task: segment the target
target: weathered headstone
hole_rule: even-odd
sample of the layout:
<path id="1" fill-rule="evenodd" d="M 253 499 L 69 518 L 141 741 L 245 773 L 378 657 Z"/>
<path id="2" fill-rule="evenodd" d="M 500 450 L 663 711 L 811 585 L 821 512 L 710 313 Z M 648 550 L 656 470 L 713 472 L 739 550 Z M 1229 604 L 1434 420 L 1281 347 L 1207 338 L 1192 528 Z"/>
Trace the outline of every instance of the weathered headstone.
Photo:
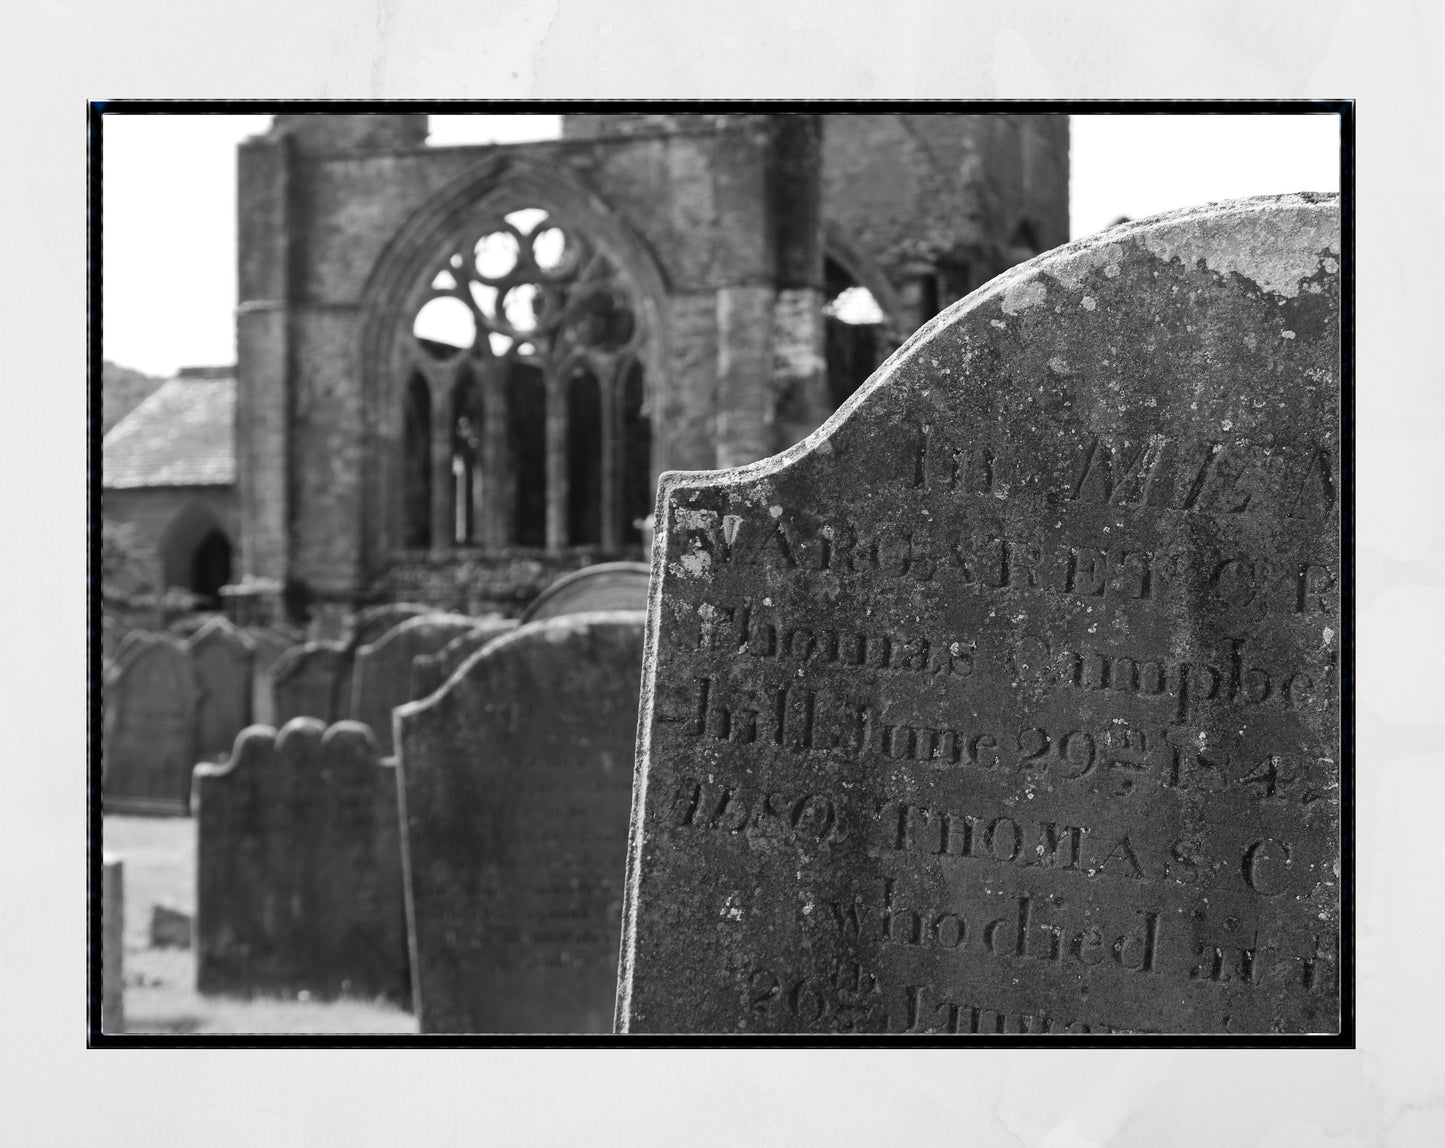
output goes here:
<path id="1" fill-rule="evenodd" d="M 314 641 L 291 647 L 272 665 L 269 674 L 275 721 L 281 727 L 297 716 L 314 717 L 327 723 L 339 720 L 349 705 L 354 655 L 342 641 Z"/>
<path id="2" fill-rule="evenodd" d="M 623 1031 L 981 1033 L 1335 1033 L 1339 1028 L 1340 818 L 1340 237 L 1336 197 L 1290 196 L 1205 207 L 1113 229 L 1021 265 L 926 326 L 824 427 L 784 455 L 730 473 L 664 475 L 660 492 L 618 1015 Z"/>
<path id="3" fill-rule="evenodd" d="M 122 645 L 120 657 L 105 673 L 102 765 L 104 809 L 111 812 L 184 814 L 188 810 L 190 773 L 195 761 L 195 713 L 200 691 L 195 669 L 183 643 L 167 634 L 133 632 Z"/>
<path id="4" fill-rule="evenodd" d="M 621 561 L 593 565 L 566 575 L 544 589 L 522 614 L 522 623 L 577 613 L 619 610 L 644 610 L 647 602 L 649 566 L 642 562 Z"/>
<path id="5" fill-rule="evenodd" d="M 271 667 L 290 649 L 301 644 L 297 637 L 272 629 L 254 628 L 246 631 L 253 644 L 254 652 L 252 667 L 252 723 L 277 727 L 285 723 L 277 721 L 276 705 L 272 682 Z"/>
<path id="6" fill-rule="evenodd" d="M 469 616 L 432 613 L 407 619 L 387 632 L 378 640 L 357 650 L 348 717 L 371 726 L 384 753 L 392 751 L 392 709 L 412 699 L 411 688 L 412 663 L 416 657 L 437 652 L 453 639 L 475 627 L 478 620 Z"/>
<path id="7" fill-rule="evenodd" d="M 376 643 L 388 632 L 409 619 L 438 612 L 432 608 L 418 603 L 387 603 L 360 611 L 354 618 L 350 633 L 349 643 L 353 649 Z"/>
<path id="8" fill-rule="evenodd" d="M 489 644 L 430 698 L 402 707 L 396 714 L 413 980 L 422 1032 L 609 1032 L 612 1024 L 644 615 L 618 612 L 577 615 L 525 625 Z"/>
<path id="9" fill-rule="evenodd" d="M 413 700 L 426 697 L 438 688 L 473 654 L 498 637 L 516 628 L 518 624 L 515 620 L 498 619 L 493 621 L 479 622 L 471 629 L 455 637 L 437 653 L 418 655 L 413 662 L 410 695 Z"/>
<path id="10" fill-rule="evenodd" d="M 102 862 L 102 980 L 101 1031 L 110 1035 L 125 1032 L 124 1008 L 124 871 L 122 858 L 113 854 L 105 853 Z"/>
<path id="11" fill-rule="evenodd" d="M 198 836 L 196 941 L 198 989 L 203 992 L 284 994 L 304 991 L 321 998 L 341 996 L 408 998 L 395 776 L 392 766 L 382 763 L 370 731 L 355 722 L 340 722 L 328 728 L 313 718 L 297 718 L 278 733 L 264 726 L 244 730 L 230 763 L 198 765 L 194 781 Z"/>
<path id="12" fill-rule="evenodd" d="M 239 731 L 251 723 L 252 679 L 255 657 L 255 647 L 251 637 L 223 616 L 217 615 L 209 620 L 186 640 L 186 647 L 196 668 L 201 690 L 197 713 L 197 736 L 196 753 L 199 760 L 216 761 L 227 759 Z"/>

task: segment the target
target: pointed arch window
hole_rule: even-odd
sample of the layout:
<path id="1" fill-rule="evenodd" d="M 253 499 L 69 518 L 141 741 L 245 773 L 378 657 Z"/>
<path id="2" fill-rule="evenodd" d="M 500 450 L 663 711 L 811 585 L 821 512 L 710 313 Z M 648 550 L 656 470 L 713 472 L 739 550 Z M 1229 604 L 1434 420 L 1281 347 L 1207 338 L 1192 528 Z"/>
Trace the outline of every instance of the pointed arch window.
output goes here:
<path id="1" fill-rule="evenodd" d="M 541 208 L 526 207 L 500 215 L 465 235 L 432 268 L 407 317 L 403 433 L 403 538 L 407 546 L 619 550 L 641 542 L 637 522 L 652 510 L 651 422 L 644 368 L 646 336 L 634 288 L 615 259 L 575 224 Z"/>

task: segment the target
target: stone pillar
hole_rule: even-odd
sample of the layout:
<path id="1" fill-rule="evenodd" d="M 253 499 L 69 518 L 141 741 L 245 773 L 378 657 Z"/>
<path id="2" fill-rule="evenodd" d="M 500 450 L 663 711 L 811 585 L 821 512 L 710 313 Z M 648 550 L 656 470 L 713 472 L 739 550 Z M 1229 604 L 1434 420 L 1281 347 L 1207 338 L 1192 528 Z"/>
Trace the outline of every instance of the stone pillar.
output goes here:
<path id="1" fill-rule="evenodd" d="M 103 860 L 102 903 L 102 993 L 101 1032 L 108 1034 L 124 1033 L 125 1029 L 123 1002 L 124 932 L 123 887 L 123 861 L 118 855 L 104 854 Z"/>
<path id="2" fill-rule="evenodd" d="M 827 386 L 823 307 L 822 126 L 818 115 L 783 114 L 772 117 L 772 159 L 769 183 L 769 213 L 775 253 L 777 290 L 772 317 L 773 452 L 785 449 L 820 425 L 832 411 Z"/>
<path id="3" fill-rule="evenodd" d="M 238 154 L 238 227 L 237 400 L 236 418 L 241 570 L 243 575 L 284 581 L 289 571 L 291 379 L 290 308 L 292 289 L 291 146 L 286 136 L 273 133 L 243 141 Z"/>

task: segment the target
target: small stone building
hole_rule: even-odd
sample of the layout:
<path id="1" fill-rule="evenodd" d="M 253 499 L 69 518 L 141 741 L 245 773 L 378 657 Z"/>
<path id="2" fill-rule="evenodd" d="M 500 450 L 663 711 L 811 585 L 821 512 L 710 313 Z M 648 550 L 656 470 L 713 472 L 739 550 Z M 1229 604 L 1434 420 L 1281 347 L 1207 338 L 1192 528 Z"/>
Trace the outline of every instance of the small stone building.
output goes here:
<path id="1" fill-rule="evenodd" d="M 284 606 L 295 621 L 321 607 L 405 598 L 455 610 L 517 612 L 556 576 L 600 560 L 643 557 L 644 530 L 660 471 L 733 466 L 773 454 L 817 427 L 918 325 L 998 272 L 1068 238 L 1067 116 L 863 115 L 564 115 L 561 139 L 524 144 L 429 148 L 426 115 L 277 115 L 270 131 L 240 146 L 237 442 L 239 577 L 285 587 Z"/>
<path id="2" fill-rule="evenodd" d="M 205 605 L 220 607 L 219 590 L 232 580 L 238 528 L 235 452 L 236 381 L 234 368 L 188 368 L 159 386 L 115 423 L 102 439 L 102 513 L 107 523 L 132 525 L 139 549 L 150 561 L 149 575 L 157 588 L 178 587 L 197 593 Z"/>

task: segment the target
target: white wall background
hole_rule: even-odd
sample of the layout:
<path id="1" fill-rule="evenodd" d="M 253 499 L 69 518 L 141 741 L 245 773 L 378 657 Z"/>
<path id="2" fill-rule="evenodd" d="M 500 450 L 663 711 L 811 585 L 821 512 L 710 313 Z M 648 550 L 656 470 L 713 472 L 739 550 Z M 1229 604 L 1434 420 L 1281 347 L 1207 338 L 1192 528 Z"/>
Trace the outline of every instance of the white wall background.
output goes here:
<path id="1" fill-rule="evenodd" d="M 1439 62 L 1445 55 L 1445 19 L 1439 6 L 1379 0 L 1120 2 L 1105 7 L 1045 2 L 1016 9 L 990 0 L 709 4 L 380 2 L 203 6 L 171 0 L 78 1 L 9 9 L 3 39 L 7 159 L 0 171 L 6 262 L 0 306 L 9 408 L 0 428 L 7 657 L 0 672 L 7 735 L 5 832 L 0 833 L 0 982 L 7 990 L 0 1070 L 6 1140 L 16 1144 L 187 1145 L 920 1144 L 1318 1148 L 1445 1144 L 1439 813 L 1445 804 L 1438 667 L 1445 637 L 1445 540 L 1440 502 L 1445 393 L 1440 381 Z M 1359 101 L 1358 683 L 1358 1052 L 1241 1051 L 478 1051 L 204 1050 L 84 1051 L 85 713 L 85 227 L 84 99 L 120 96 L 356 96 L 1353 97 Z"/>

